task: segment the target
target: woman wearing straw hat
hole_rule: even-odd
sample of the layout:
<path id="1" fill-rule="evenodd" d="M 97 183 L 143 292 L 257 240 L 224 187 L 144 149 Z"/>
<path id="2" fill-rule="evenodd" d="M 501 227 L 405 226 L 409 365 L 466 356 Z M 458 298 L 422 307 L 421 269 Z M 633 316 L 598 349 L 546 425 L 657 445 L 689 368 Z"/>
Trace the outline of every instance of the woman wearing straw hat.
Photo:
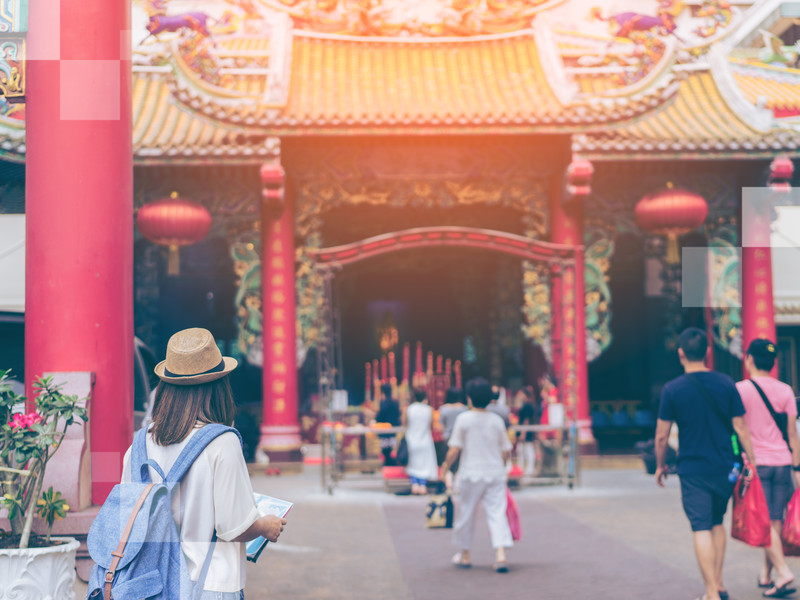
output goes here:
<path id="1" fill-rule="evenodd" d="M 260 536 L 275 542 L 287 521 L 274 516 L 259 516 L 239 437 L 231 430 L 213 439 L 193 463 L 180 483 L 172 500 L 173 517 L 180 531 L 181 545 L 192 580 L 198 581 L 207 555 L 211 551 L 210 566 L 205 577 L 203 599 L 238 600 L 244 598 L 245 576 L 245 542 Z M 191 328 L 175 333 L 168 342 L 166 358 L 154 368 L 160 380 L 155 392 L 153 418 L 146 439 L 147 458 L 156 462 L 167 474 L 190 439 L 205 425 L 215 423 L 232 426 L 235 406 L 227 375 L 239 364 L 232 357 L 223 357 L 211 333 L 207 329 Z M 131 448 L 124 457 L 122 482 L 131 482 Z M 163 479 L 151 465 L 149 469 L 151 481 L 157 482 Z"/>

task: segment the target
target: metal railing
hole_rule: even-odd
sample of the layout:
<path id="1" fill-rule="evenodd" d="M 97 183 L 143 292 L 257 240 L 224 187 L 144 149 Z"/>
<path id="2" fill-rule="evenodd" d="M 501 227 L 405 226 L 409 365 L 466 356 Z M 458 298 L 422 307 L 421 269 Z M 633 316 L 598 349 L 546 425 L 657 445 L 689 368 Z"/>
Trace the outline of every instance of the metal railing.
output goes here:
<path id="1" fill-rule="evenodd" d="M 537 425 L 513 425 L 508 430 L 520 434 L 519 444 L 524 442 L 524 434 L 531 432 L 539 442 L 537 460 L 543 465 L 545 454 L 552 460 L 551 470 L 537 476 L 523 474 L 520 478 L 520 485 L 553 484 L 563 484 L 571 489 L 580 483 L 580 454 L 577 439 L 577 428 L 574 421 L 563 426 Z M 346 474 L 346 461 L 343 451 L 343 443 L 345 436 L 359 436 L 387 434 L 397 435 L 405 432 L 405 427 L 339 426 L 323 425 L 319 428 L 321 447 L 321 488 L 331 494 Z M 357 459 L 349 461 L 354 471 L 381 471 L 382 457 L 371 459 Z"/>

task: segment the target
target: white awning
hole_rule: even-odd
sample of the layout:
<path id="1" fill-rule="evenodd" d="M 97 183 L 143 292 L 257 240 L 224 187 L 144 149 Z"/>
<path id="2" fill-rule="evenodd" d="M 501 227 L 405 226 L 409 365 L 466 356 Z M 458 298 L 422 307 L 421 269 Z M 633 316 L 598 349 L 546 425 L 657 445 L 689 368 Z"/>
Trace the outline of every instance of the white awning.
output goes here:
<path id="1" fill-rule="evenodd" d="M 25 308 L 25 215 L 13 214 L 11 215 L 0 215 L 0 312 L 16 312 L 23 313 Z"/>

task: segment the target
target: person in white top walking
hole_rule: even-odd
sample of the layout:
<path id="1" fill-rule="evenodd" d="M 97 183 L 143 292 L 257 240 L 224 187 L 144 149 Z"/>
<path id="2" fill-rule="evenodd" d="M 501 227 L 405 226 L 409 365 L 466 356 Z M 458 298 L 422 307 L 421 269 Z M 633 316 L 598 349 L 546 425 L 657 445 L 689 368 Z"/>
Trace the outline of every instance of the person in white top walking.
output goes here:
<path id="1" fill-rule="evenodd" d="M 433 412 L 428 402 L 425 390 L 417 388 L 412 391 L 412 402 L 405 410 L 403 414 L 403 424 L 406 428 L 405 436 L 408 449 L 408 464 L 405 469 L 412 483 L 412 494 L 423 495 L 427 493 L 427 482 L 437 478 L 437 461 L 432 432 Z"/>
<path id="2" fill-rule="evenodd" d="M 485 379 L 477 378 L 467 383 L 466 392 L 470 405 L 470 410 L 457 416 L 450 440 L 448 452 L 442 465 L 443 473 L 460 456 L 460 465 L 457 475 L 460 503 L 453 531 L 454 542 L 459 550 L 451 560 L 455 566 L 466 568 L 471 566 L 470 553 L 478 503 L 482 502 L 486 515 L 492 546 L 495 550 L 494 570 L 501 573 L 507 572 L 506 549 L 513 546 L 512 536 L 507 517 L 506 472 L 505 466 L 510 456 L 511 446 L 502 417 L 486 410 L 492 398 L 492 388 Z"/>
<path id="3" fill-rule="evenodd" d="M 197 581 L 215 532 L 217 537 L 201 600 L 239 600 L 244 598 L 246 556 L 244 543 L 261 536 L 275 543 L 287 522 L 273 515 L 261 517 L 256 507 L 253 491 L 239 440 L 234 432 L 226 432 L 209 443 L 183 478 L 172 500 L 172 513 L 180 533 L 181 545 L 192 581 Z M 239 364 L 235 359 L 222 356 L 211 333 L 202 328 L 190 328 L 177 333 L 169 339 L 166 360 L 155 366 L 155 372 L 161 380 L 155 392 L 153 416 L 146 442 L 147 457 L 155 461 L 166 474 L 193 435 L 206 424 L 215 423 L 232 426 L 235 406 L 227 375 Z M 124 456 L 122 483 L 131 482 L 131 448 Z M 156 470 L 149 467 L 151 481 L 162 481 Z"/>

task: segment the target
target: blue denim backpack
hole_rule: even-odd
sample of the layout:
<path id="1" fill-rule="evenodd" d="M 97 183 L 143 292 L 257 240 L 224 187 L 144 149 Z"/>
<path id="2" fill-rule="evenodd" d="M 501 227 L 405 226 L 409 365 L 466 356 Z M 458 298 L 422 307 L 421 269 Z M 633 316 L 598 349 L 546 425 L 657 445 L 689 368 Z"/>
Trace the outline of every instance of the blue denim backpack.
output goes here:
<path id="1" fill-rule="evenodd" d="M 171 502 L 173 491 L 198 456 L 213 439 L 228 431 L 236 433 L 241 443 L 241 437 L 235 429 L 218 424 L 206 424 L 192 436 L 166 476 L 156 462 L 147 458 L 145 429 L 139 430 L 134 438 L 131 454 L 131 483 L 117 484 L 112 490 L 91 526 L 87 540 L 88 550 L 94 563 L 89 580 L 87 599 L 92 600 L 192 600 L 201 596 L 216 541 L 215 531 L 197 583 L 191 582 L 181 546 L 178 529 L 172 517 Z M 148 465 L 162 477 L 162 483 L 151 483 Z"/>

